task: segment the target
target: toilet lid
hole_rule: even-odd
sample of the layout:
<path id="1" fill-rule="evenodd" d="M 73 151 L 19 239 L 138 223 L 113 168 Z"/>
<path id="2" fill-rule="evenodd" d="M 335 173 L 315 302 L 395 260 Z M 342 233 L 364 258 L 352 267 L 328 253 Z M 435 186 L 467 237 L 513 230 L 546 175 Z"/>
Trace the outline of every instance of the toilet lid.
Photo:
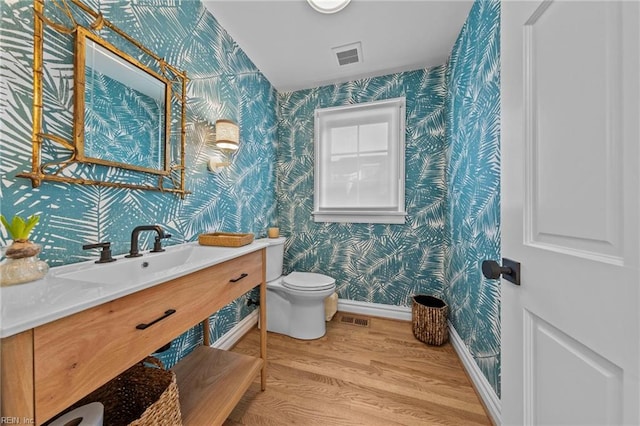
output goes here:
<path id="1" fill-rule="evenodd" d="M 287 288 L 295 290 L 310 291 L 317 291 L 329 289 L 335 285 L 335 279 L 322 274 L 305 272 L 294 272 L 283 278 L 282 285 Z"/>

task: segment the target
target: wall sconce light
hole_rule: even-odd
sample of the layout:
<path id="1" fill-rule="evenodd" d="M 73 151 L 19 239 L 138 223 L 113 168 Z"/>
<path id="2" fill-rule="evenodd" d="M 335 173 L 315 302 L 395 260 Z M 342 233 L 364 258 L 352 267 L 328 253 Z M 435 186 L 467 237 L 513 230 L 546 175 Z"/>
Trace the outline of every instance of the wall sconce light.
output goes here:
<path id="1" fill-rule="evenodd" d="M 227 167 L 231 164 L 230 157 L 239 147 L 239 128 L 237 124 L 231 120 L 221 119 L 216 121 L 215 126 L 215 130 L 213 134 L 213 143 L 220 152 L 210 156 L 208 166 L 209 170 L 217 173 L 221 171 L 223 167 Z"/>

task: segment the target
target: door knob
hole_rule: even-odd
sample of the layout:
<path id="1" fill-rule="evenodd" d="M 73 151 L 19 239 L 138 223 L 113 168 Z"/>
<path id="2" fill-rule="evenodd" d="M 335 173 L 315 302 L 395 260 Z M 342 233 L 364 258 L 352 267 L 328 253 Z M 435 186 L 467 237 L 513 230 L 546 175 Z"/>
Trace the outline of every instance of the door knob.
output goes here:
<path id="1" fill-rule="evenodd" d="M 502 274 L 503 278 L 517 285 L 520 285 L 520 263 L 506 258 L 502 259 L 503 266 L 500 266 L 496 261 L 490 260 L 486 260 L 482 262 L 482 271 L 484 276 L 489 279 L 498 279 Z"/>

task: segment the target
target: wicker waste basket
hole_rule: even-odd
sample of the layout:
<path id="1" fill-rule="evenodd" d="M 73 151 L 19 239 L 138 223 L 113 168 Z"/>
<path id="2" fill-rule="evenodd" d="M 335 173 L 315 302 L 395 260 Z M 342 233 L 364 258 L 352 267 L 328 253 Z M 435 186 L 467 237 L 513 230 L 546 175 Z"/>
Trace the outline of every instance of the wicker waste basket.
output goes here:
<path id="1" fill-rule="evenodd" d="M 444 301 L 438 298 L 428 295 L 413 295 L 412 312 L 413 332 L 416 338 L 425 343 L 432 345 L 441 345 L 448 341 L 448 326 L 447 321 L 448 311 L 448 307 Z"/>
<path id="2" fill-rule="evenodd" d="M 75 404 L 71 409 L 92 402 L 101 402 L 104 406 L 104 426 L 169 426 L 182 425 L 177 384 L 175 374 L 171 371 L 165 369 L 161 361 L 154 357 L 148 357 L 93 392 Z"/>

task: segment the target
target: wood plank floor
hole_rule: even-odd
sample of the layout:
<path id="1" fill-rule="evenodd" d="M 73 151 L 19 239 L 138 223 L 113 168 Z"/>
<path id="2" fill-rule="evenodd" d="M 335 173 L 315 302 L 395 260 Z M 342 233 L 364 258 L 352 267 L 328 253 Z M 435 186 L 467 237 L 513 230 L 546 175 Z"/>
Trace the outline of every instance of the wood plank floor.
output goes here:
<path id="1" fill-rule="evenodd" d="M 260 392 L 259 378 L 255 381 L 226 421 L 225 425 L 389 425 L 487 425 L 491 424 L 451 344 L 435 347 L 424 344 L 413 336 L 410 322 L 399 321 L 370 317 L 369 327 L 343 323 L 339 312 L 327 326 L 327 335 L 315 341 L 303 341 L 272 333 L 268 334 L 268 375 L 266 392 Z M 257 356 L 259 348 L 258 329 L 253 329 L 232 350 Z"/>

